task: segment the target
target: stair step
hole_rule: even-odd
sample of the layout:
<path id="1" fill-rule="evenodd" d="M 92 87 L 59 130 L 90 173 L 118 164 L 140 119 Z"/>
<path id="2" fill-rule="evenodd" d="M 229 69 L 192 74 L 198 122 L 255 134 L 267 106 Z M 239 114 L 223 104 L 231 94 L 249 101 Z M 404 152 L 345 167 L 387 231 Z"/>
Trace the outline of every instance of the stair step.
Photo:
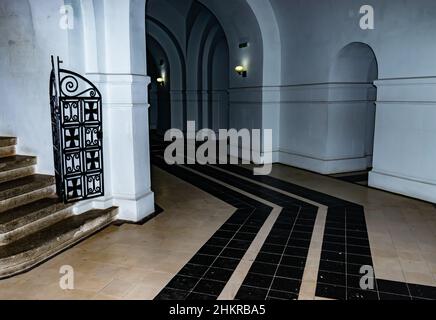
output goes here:
<path id="1" fill-rule="evenodd" d="M 53 195 L 55 191 L 55 179 L 53 176 L 43 175 L 37 175 L 37 174 L 10 181 L 0 183 L 0 213 L 10 209 L 30 203 L 49 196 Z"/>
<path id="2" fill-rule="evenodd" d="M 34 174 L 34 167 L 37 162 L 36 157 L 24 156 L 16 155 L 12 156 L 0 158 L 0 183 L 13 180 L 24 177 L 30 175 Z"/>
<path id="3" fill-rule="evenodd" d="M 0 158 L 7 157 L 9 157 L 15 155 L 16 149 L 17 139 L 14 137 L 0 137 Z"/>
<path id="4" fill-rule="evenodd" d="M 11 146 L 7 147 L 0 147 L 0 158 L 9 157 L 15 155 L 16 151 L 16 147 L 14 146 Z"/>
<path id="5" fill-rule="evenodd" d="M 5 157 L 1 159 L 0 160 L 0 172 L 3 172 L 18 169 L 23 167 L 36 165 L 36 157 L 28 156 L 14 155 L 16 156 Z"/>
<path id="6" fill-rule="evenodd" d="M 66 218 L 71 215 L 72 204 L 65 204 L 57 198 L 45 198 L 7 211 L 0 214 L 0 246 L 15 241 L 41 229 L 45 228 Z"/>
<path id="7" fill-rule="evenodd" d="M 0 137 L 0 147 L 8 147 L 15 146 L 17 143 L 17 138 L 15 137 Z"/>
<path id="8" fill-rule="evenodd" d="M 12 243 L 0 247 L 0 278 L 8 277 L 27 270 L 58 253 L 113 222 L 117 213 L 117 208 L 114 207 L 106 210 L 92 210 L 80 215 L 72 216 L 48 227 L 18 240 Z"/>

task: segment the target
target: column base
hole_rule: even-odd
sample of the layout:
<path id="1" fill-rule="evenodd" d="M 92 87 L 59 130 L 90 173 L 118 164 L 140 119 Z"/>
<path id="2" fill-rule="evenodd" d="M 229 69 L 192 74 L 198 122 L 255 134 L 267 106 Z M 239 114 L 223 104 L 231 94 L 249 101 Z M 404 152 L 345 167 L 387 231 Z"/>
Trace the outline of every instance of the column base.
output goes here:
<path id="1" fill-rule="evenodd" d="M 79 202 L 74 207 L 74 214 L 78 215 L 90 210 L 95 209 L 105 210 L 116 205 L 119 208 L 117 218 L 119 220 L 138 222 L 155 212 L 154 201 L 154 192 L 149 192 L 141 196 L 135 198 L 124 195 L 118 195 L 98 198 Z"/>
<path id="2" fill-rule="evenodd" d="M 118 195 L 114 195 L 113 201 L 113 205 L 118 206 L 119 208 L 119 213 L 117 217 L 119 220 L 123 220 L 128 221 L 137 222 L 142 220 L 155 212 L 154 199 L 154 195 L 153 191 L 148 193 L 134 199 L 124 196 Z"/>

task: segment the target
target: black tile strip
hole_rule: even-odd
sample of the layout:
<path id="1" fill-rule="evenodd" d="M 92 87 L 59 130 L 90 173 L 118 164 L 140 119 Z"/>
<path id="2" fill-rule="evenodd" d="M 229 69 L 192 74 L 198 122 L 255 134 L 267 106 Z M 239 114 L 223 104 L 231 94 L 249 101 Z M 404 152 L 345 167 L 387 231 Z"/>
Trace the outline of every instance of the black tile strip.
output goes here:
<path id="1" fill-rule="evenodd" d="M 247 287 L 255 287 L 267 290 L 266 298 L 275 298 L 270 293 L 274 291 L 280 291 L 290 293 L 286 297 L 290 299 L 297 297 L 300 289 L 303 274 L 318 209 L 317 207 L 273 190 L 266 188 L 214 168 L 206 166 L 193 165 L 189 168 L 221 181 L 257 196 L 266 199 L 270 202 L 280 205 L 286 204 L 272 228 L 260 252 L 256 258 L 255 263 L 264 263 L 274 266 L 274 273 L 267 275 L 256 272 L 249 271 L 245 280 L 244 278 L 242 293 L 237 292 L 236 299 L 241 299 Z M 290 274 L 286 274 L 286 267 L 297 269 L 301 271 Z M 277 245 L 282 249 L 277 252 Z M 280 269 L 281 276 L 277 275 Z"/>
<path id="2" fill-rule="evenodd" d="M 219 165 L 220 168 L 250 179 L 319 203 L 328 207 L 318 279 L 323 278 L 317 285 L 316 296 L 335 299 L 395 299 L 427 299 L 436 300 L 436 287 L 426 286 L 400 282 L 383 280 L 376 278 L 374 290 L 362 290 L 356 287 L 355 277 L 361 277 L 359 270 L 364 265 L 373 266 L 372 257 L 363 206 L 306 188 L 269 176 L 254 176 L 251 170 L 238 166 L 230 165 Z M 325 280 L 326 272 L 330 272 L 342 275 L 341 277 L 329 277 L 329 280 Z M 345 286 L 340 286 L 344 280 L 345 275 Z M 323 282 L 334 282 L 328 284 Z"/>
<path id="3" fill-rule="evenodd" d="M 280 299 L 284 300 L 297 299 L 299 294 L 308 252 L 308 248 L 301 248 L 289 246 L 294 236 L 300 237 L 299 232 L 295 230 L 301 214 L 302 208 L 297 211 L 294 207 L 291 211 L 288 209 L 283 209 L 273 226 L 271 231 L 249 271 L 243 283 L 241 288 L 236 295 L 236 300 L 242 300 L 246 297 L 247 287 L 255 287 L 263 290 L 260 292 L 265 293 L 265 299 Z M 314 220 L 308 230 L 313 232 Z M 312 207 L 310 208 L 316 214 L 318 208 Z M 278 295 L 277 292 L 281 292 L 286 293 Z"/>
<path id="4" fill-rule="evenodd" d="M 258 258 L 259 262 L 263 260 L 271 264 L 275 264 L 275 269 L 274 276 L 282 265 L 293 267 L 303 270 L 305 265 L 306 260 L 317 212 L 317 207 L 275 191 L 244 180 L 227 173 L 215 169 L 207 166 L 191 165 L 190 168 L 205 175 L 226 183 L 261 198 L 265 198 L 269 201 L 278 205 L 287 205 L 283 209 L 282 213 L 267 240 L 267 244 L 279 243 L 283 242 L 284 246 L 277 256 L 268 252 L 260 253 Z M 242 226 L 236 235 L 231 231 L 235 229 L 231 224 L 225 223 L 215 235 L 219 238 L 228 239 L 232 238 L 227 247 L 220 252 L 219 257 L 233 259 L 239 261 L 243 256 L 263 224 L 250 226 L 251 225 Z M 294 295 L 298 295 L 299 289 L 301 283 L 303 272 L 294 272 L 292 282 L 298 283 L 287 289 Z M 193 259 L 198 259 L 197 255 L 208 254 L 212 256 L 216 254 L 210 246 L 205 245 Z M 289 284 L 285 275 L 284 277 L 272 280 L 270 285 L 275 286 Z M 264 275 L 254 273 L 248 275 L 254 278 L 259 278 L 259 282 Z M 156 156 L 155 163 L 165 166 Z M 267 286 L 269 292 L 275 289 L 273 287 Z M 198 288 L 193 288 L 192 291 L 198 292 Z M 200 262 L 191 260 L 191 264 Z M 207 259 L 204 264 L 211 263 Z M 292 229 L 296 226 L 300 227 L 295 230 Z M 282 275 L 285 269 L 281 268 Z M 282 278 L 281 282 L 276 282 Z M 281 291 L 286 291 L 284 287 Z"/>
<path id="5" fill-rule="evenodd" d="M 157 157 L 153 157 L 153 164 L 190 183 L 237 208 L 235 212 L 178 273 L 154 299 L 159 300 L 179 300 L 216 299 L 224 288 L 249 246 L 271 212 L 272 208 L 212 181 L 177 166 L 168 166 Z M 240 232 L 249 230 L 253 233 Z"/>

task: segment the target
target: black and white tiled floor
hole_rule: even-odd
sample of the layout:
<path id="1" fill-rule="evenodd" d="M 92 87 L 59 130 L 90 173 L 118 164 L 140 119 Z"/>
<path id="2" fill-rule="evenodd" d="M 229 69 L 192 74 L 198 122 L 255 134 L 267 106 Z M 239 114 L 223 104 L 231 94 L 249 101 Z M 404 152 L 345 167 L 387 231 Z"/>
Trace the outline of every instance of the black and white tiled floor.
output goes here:
<path id="1" fill-rule="evenodd" d="M 284 300 L 297 299 L 299 293 L 304 272 L 305 263 L 307 258 L 317 210 L 311 207 L 306 209 L 296 208 L 292 209 L 288 208 L 283 210 L 272 228 L 270 233 L 260 251 L 236 296 L 236 299 L 243 300 Z"/>
<path id="2" fill-rule="evenodd" d="M 229 219 L 158 295 L 155 299 L 217 299 L 270 213 L 272 208 L 247 196 L 247 193 L 281 207 L 282 210 L 234 298 L 243 300 L 250 299 L 260 300 L 271 299 L 285 300 L 298 298 L 299 293 L 318 208 L 312 205 L 284 194 L 292 194 L 319 204 L 328 207 L 325 224 L 316 290 L 316 296 L 326 298 L 347 300 L 358 299 L 386 300 L 391 299 L 436 299 L 436 287 L 376 279 L 374 290 L 361 290 L 360 285 L 361 276 L 360 270 L 363 265 L 373 266 L 373 262 L 364 210 L 363 206 L 268 176 L 254 176 L 251 171 L 241 167 L 231 165 L 209 166 L 167 166 L 161 157 L 162 148 L 155 148 L 153 155 L 153 164 L 185 181 L 194 185 L 237 208 L 236 212 Z M 224 184 L 245 192 L 245 194 L 223 186 Z"/>
<path id="3" fill-rule="evenodd" d="M 267 176 L 253 176 L 249 170 L 235 166 L 226 166 L 226 170 L 231 171 L 247 178 L 260 181 L 291 193 L 298 195 L 329 207 L 327 215 L 320 263 L 316 296 L 335 299 L 417 299 L 436 299 L 436 288 L 434 287 L 376 279 L 374 290 L 360 290 L 360 268 L 364 265 L 373 266 L 364 212 L 364 207 L 343 200 Z"/>
<path id="4" fill-rule="evenodd" d="M 159 141 L 153 145 L 152 185 L 156 200 L 165 211 L 142 224 L 124 223 L 112 226 L 23 275 L 0 281 L 0 299 L 124 299 L 182 299 L 239 300 L 340 299 L 424 300 L 436 298 L 436 208 L 431 204 L 387 193 L 281 165 L 274 165 L 270 176 L 253 176 L 251 171 L 238 166 L 166 166 L 160 157 L 163 149 Z M 358 282 L 362 263 L 374 265 L 377 278 L 374 290 L 361 290 Z M 62 290 L 59 286 L 59 269 L 66 265 L 73 266 L 75 273 L 75 290 Z"/>
<path id="5" fill-rule="evenodd" d="M 193 166 L 199 171 L 221 181 L 234 185 L 239 189 L 261 197 L 269 196 L 270 201 L 283 207 L 281 214 L 260 252 L 253 267 L 236 298 L 241 300 L 244 296 L 253 299 L 260 299 L 258 293 L 266 289 L 268 297 L 297 298 L 316 216 L 317 208 L 313 206 L 279 193 L 248 182 L 243 183 L 232 175 L 214 170 L 207 167 Z M 165 299 L 175 295 L 179 298 L 193 298 L 198 299 L 199 294 L 203 294 L 203 298 L 217 298 L 248 248 L 265 221 L 271 209 L 240 194 L 240 201 L 234 203 L 228 197 L 220 197 L 219 189 L 228 194 L 234 194 L 235 192 L 205 179 L 183 169 L 179 167 L 169 167 L 156 157 L 153 162 L 160 167 L 165 168 L 179 177 L 183 177 L 197 186 L 206 184 L 205 190 L 238 208 L 234 215 L 229 219 L 166 287 L 156 299 Z M 268 267 L 275 271 L 269 275 L 256 272 L 256 267 Z M 200 273 L 187 275 L 186 271 L 195 267 Z M 294 282 L 296 287 L 291 289 L 287 284 Z M 294 269 L 301 272 L 283 273 L 284 269 L 290 272 Z M 245 209 L 245 216 L 241 216 L 241 210 Z M 207 282 L 207 287 L 198 286 Z M 270 283 L 266 283 L 266 279 L 271 279 Z M 246 203 L 251 207 L 245 208 Z M 198 269 L 200 265 L 205 268 Z"/>
<path id="6" fill-rule="evenodd" d="M 248 248 L 270 213 L 271 208 L 223 186 L 194 174 L 177 166 L 169 166 L 161 159 L 154 157 L 153 163 L 182 179 L 189 182 L 237 208 L 236 212 L 229 219 L 206 243 L 160 293 L 155 299 L 175 299 L 179 300 L 192 299 L 216 299 L 224 288 Z"/>

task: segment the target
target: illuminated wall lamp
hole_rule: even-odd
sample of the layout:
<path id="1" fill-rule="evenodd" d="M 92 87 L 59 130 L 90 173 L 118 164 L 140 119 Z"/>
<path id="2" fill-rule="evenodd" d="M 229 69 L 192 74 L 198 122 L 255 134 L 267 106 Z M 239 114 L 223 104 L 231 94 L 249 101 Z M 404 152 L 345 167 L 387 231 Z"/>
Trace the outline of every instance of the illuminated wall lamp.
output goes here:
<path id="1" fill-rule="evenodd" d="M 241 76 L 245 78 L 246 76 L 247 78 L 247 69 L 243 66 L 240 65 L 235 67 L 235 71 Z"/>
<path id="2" fill-rule="evenodd" d="M 165 81 L 163 77 L 159 77 L 158 79 L 157 77 L 157 83 L 163 86 L 165 83 Z"/>

